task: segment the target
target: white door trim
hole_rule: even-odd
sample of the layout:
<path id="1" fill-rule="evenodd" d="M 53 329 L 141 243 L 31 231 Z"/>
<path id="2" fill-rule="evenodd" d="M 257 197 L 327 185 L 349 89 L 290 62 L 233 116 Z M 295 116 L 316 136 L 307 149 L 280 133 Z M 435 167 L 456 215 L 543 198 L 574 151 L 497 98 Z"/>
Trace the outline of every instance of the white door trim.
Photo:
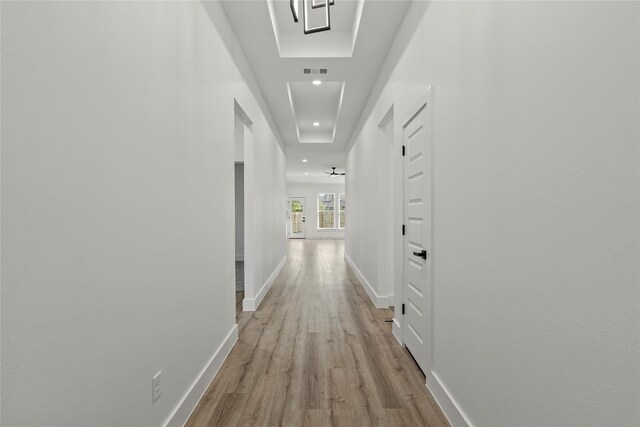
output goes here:
<path id="1" fill-rule="evenodd" d="M 426 110 L 426 117 L 427 129 L 432 139 L 432 89 L 430 85 L 417 99 L 402 117 L 401 125 L 402 139 L 401 144 L 404 144 L 404 137 L 403 132 L 407 125 L 424 109 Z M 432 305 L 429 312 L 431 327 L 431 342 L 429 346 L 431 365 L 425 373 L 426 375 L 433 369 L 434 363 L 434 354 L 433 349 L 434 338 L 433 295 L 434 286 L 433 275 L 434 264 L 432 252 L 434 251 L 433 244 L 433 238 L 431 238 L 431 251 L 428 256 L 430 257 L 431 261 L 430 280 L 431 278 L 431 297 Z M 402 285 L 400 289 L 401 296 L 398 300 L 401 304 L 406 304 L 404 286 L 405 275 L 404 268 L 404 257 L 405 245 L 403 244 L 400 249 L 402 252 L 403 261 L 401 267 Z M 406 324 L 404 316 L 400 315 L 400 332 L 401 344 L 405 347 L 405 330 Z M 403 212 L 402 217 L 404 222 L 406 212 L 404 212 L 404 192 L 406 191 L 404 179 L 404 160 L 399 175 L 402 179 L 403 203 Z M 432 211 L 430 217 L 433 218 L 433 211 L 432 204 L 433 195 L 431 192 L 431 200 L 429 208 Z M 432 174 L 433 165 L 433 159 L 428 172 Z M 433 224 L 431 224 L 431 229 L 433 234 Z M 403 243 L 405 237 L 403 235 Z"/>
<path id="2" fill-rule="evenodd" d="M 376 212 L 380 226 L 379 235 L 379 242 L 383 244 L 378 245 L 377 260 L 378 293 L 387 300 L 387 306 L 394 306 L 395 284 L 396 273 L 395 268 L 396 260 L 395 256 L 396 252 L 395 247 L 397 232 L 400 228 L 395 226 L 397 220 L 395 216 L 396 206 L 394 202 L 394 187 L 396 183 L 394 177 L 394 164 L 395 158 L 393 154 L 395 150 L 394 141 L 394 104 L 390 104 L 384 115 L 377 125 L 377 164 L 381 171 L 377 177 L 378 194 L 390 202 L 379 206 Z M 391 217 L 391 221 L 386 220 Z"/>
<path id="3" fill-rule="evenodd" d="M 255 292 L 255 282 L 254 278 L 255 262 L 255 231 L 256 216 L 253 205 L 254 199 L 254 146 L 253 123 L 243 108 L 234 97 L 234 121 L 238 121 L 239 126 L 235 129 L 236 137 L 241 138 L 244 155 L 244 252 L 244 277 L 245 281 L 244 290 L 244 296 L 245 300 L 254 298 Z M 235 310 L 235 301 L 233 301 L 234 312 Z"/>

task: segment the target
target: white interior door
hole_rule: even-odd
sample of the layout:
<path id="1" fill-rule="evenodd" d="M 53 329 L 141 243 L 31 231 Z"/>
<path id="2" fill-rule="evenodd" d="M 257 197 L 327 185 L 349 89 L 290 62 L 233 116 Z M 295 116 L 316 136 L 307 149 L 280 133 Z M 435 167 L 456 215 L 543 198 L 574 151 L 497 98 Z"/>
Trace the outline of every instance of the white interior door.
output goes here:
<path id="1" fill-rule="evenodd" d="M 302 239 L 306 238 L 306 225 L 305 202 L 305 197 L 298 197 L 296 198 L 289 198 L 289 238 L 293 239 L 300 238 Z"/>
<path id="2" fill-rule="evenodd" d="M 404 239 L 403 283 L 404 339 L 405 344 L 425 374 L 431 371 L 432 332 L 431 253 L 431 143 L 427 126 L 427 111 L 426 102 L 415 107 L 413 117 L 407 121 L 403 129 L 404 159 L 404 223 L 406 227 Z"/>

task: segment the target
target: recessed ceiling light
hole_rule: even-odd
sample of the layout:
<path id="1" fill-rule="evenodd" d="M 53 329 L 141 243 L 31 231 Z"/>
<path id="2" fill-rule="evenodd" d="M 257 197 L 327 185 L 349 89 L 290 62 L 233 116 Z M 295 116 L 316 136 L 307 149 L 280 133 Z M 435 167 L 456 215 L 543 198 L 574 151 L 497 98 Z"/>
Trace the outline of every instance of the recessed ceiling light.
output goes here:
<path id="1" fill-rule="evenodd" d="M 323 82 L 320 80 L 314 80 L 312 81 L 313 85 L 319 85 Z"/>
<path id="2" fill-rule="evenodd" d="M 313 126 L 319 126 L 319 122 L 315 122 L 314 121 Z"/>
<path id="3" fill-rule="evenodd" d="M 302 162 L 305 163 L 309 160 L 306 159 L 302 159 Z"/>
<path id="4" fill-rule="evenodd" d="M 308 172 L 303 173 L 306 175 L 308 175 Z"/>

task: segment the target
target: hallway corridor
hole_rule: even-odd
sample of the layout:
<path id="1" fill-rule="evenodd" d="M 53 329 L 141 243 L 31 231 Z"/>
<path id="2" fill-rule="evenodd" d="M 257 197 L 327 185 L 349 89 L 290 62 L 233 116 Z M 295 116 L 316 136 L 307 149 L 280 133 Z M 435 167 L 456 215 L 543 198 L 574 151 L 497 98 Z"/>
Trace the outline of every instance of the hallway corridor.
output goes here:
<path id="1" fill-rule="evenodd" d="M 347 426 L 433 426 L 448 424 L 424 385 L 424 377 L 408 354 L 391 335 L 391 323 L 384 323 L 394 315 L 390 309 L 376 309 L 344 260 L 344 240 L 290 240 L 288 244 L 288 261 L 257 312 L 239 312 L 239 340 L 190 418 L 188 426 L 276 425 L 295 426 L 309 425 L 314 426 L 336 425 Z"/>
<path id="2" fill-rule="evenodd" d="M 0 0 L 0 427 L 192 427 L 269 426 L 640 427 L 640 5 L 638 1 L 204 0 L 87 1 Z"/>

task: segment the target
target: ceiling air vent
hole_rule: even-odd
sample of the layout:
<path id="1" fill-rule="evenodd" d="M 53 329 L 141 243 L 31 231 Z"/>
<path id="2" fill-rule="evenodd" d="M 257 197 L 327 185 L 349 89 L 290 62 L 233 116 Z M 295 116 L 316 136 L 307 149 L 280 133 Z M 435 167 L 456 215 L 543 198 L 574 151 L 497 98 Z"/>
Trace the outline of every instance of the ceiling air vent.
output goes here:
<path id="1" fill-rule="evenodd" d="M 328 74 L 328 69 L 326 68 L 304 68 L 302 72 L 306 75 L 324 75 Z"/>

